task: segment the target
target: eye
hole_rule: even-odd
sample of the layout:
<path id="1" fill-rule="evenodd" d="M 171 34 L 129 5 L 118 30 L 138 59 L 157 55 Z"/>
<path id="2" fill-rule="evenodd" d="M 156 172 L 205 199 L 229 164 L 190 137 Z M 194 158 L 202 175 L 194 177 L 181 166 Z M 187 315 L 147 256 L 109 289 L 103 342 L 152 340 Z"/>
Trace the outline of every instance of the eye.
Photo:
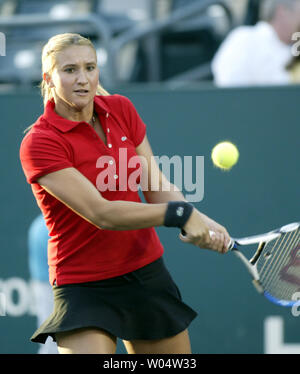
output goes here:
<path id="1" fill-rule="evenodd" d="M 66 67 L 65 72 L 70 73 L 72 73 L 76 70 L 73 68 L 67 68 Z"/>
<path id="2" fill-rule="evenodd" d="M 93 71 L 95 68 L 95 66 L 88 66 L 87 69 L 89 71 Z"/>

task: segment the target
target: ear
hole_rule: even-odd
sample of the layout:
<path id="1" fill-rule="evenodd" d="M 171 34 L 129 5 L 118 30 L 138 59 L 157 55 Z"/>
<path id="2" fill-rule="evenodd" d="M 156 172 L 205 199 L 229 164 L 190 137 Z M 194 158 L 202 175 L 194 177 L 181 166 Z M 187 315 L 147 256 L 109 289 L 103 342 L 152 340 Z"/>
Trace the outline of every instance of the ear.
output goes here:
<path id="1" fill-rule="evenodd" d="M 50 75 L 48 74 L 50 73 L 43 73 L 43 79 L 47 84 L 50 88 L 51 88 L 55 87 Z"/>

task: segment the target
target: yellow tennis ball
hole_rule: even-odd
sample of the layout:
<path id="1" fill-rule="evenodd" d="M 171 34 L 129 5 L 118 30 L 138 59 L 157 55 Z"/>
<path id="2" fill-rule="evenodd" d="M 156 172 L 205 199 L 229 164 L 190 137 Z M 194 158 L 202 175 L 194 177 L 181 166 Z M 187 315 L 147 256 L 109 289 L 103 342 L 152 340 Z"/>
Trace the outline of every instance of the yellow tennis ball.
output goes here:
<path id="1" fill-rule="evenodd" d="M 215 166 L 216 166 L 224 170 L 230 170 L 237 162 L 239 158 L 239 152 L 236 146 L 232 143 L 228 141 L 223 141 L 225 142 L 218 143 L 213 149 L 211 155 L 212 160 Z"/>

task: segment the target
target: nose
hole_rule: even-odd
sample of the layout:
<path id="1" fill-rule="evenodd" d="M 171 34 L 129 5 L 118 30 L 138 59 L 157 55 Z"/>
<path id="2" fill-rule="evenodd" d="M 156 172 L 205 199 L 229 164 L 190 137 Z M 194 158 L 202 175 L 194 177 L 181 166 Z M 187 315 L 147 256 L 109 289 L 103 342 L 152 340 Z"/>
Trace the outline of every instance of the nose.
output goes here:
<path id="1" fill-rule="evenodd" d="M 77 83 L 81 84 L 82 85 L 87 84 L 88 82 L 86 74 L 85 69 L 79 69 L 78 72 L 77 79 Z"/>

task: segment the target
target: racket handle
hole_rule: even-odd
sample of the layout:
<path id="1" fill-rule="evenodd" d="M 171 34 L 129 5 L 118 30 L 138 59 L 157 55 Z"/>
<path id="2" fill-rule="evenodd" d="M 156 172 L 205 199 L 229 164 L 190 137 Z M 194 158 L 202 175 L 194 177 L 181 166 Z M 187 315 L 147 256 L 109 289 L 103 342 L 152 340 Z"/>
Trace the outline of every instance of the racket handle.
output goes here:
<path id="1" fill-rule="evenodd" d="M 228 250 L 232 250 L 235 246 L 235 243 L 233 239 L 231 239 L 228 246 Z"/>

